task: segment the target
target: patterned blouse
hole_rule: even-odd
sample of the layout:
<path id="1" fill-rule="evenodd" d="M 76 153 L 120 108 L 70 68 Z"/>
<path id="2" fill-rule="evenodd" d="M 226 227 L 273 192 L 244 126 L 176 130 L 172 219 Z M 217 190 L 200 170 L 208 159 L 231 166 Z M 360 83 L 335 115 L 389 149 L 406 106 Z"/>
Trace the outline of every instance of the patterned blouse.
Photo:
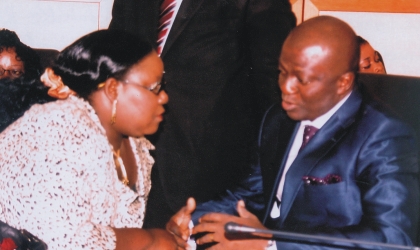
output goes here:
<path id="1" fill-rule="evenodd" d="M 155 148 L 146 138 L 130 139 L 138 167 L 138 178 L 135 191 L 121 183 L 118 178 L 112 153 L 112 147 L 109 143 L 94 109 L 85 100 L 72 96 L 67 99 L 40 105 L 35 105 L 19 119 L 3 131 L 0 136 L 0 219 L 14 227 L 27 230 L 44 241 L 50 249 L 116 249 L 116 237 L 111 227 L 119 228 L 128 227 L 142 227 L 147 199 L 151 187 L 150 174 L 154 161 L 148 151 Z"/>

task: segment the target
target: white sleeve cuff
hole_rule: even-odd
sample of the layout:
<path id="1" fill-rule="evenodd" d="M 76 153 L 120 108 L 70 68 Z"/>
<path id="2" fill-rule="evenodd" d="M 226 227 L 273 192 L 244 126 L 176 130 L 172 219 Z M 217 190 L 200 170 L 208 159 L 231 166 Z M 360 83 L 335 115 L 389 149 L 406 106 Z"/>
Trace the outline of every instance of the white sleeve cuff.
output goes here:
<path id="1" fill-rule="evenodd" d="M 265 249 L 266 250 L 277 250 L 276 243 L 277 242 L 273 240 L 269 240 L 269 241 Z"/>
<path id="2" fill-rule="evenodd" d="M 187 243 L 190 247 L 190 250 L 196 250 L 197 245 L 196 244 L 195 239 L 190 235 L 189 239 L 188 238 Z M 189 226 L 190 230 L 190 234 L 191 234 L 192 229 L 194 226 L 192 219 L 191 221 L 190 219 Z"/>

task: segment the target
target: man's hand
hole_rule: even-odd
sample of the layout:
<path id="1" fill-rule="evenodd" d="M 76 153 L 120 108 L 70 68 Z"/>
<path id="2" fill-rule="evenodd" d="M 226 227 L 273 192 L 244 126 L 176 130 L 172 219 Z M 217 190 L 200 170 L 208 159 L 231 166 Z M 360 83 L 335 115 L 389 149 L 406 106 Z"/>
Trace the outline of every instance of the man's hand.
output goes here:
<path id="1" fill-rule="evenodd" d="M 175 238 L 177 242 L 179 248 L 184 249 L 188 249 L 187 241 L 190 235 L 191 235 L 191 231 L 189 227 L 189 224 L 191 220 L 191 213 L 195 210 L 196 206 L 196 202 L 192 197 L 187 200 L 186 206 L 182 207 L 169 221 L 166 225 L 166 230 L 170 232 Z"/>
<path id="2" fill-rule="evenodd" d="M 268 243 L 267 239 L 256 237 L 252 240 L 249 234 L 244 237 L 235 239 L 224 231 L 224 227 L 227 222 L 234 222 L 243 225 L 262 229 L 266 229 L 261 223 L 256 216 L 247 210 L 243 201 L 241 199 L 237 205 L 238 217 L 230 215 L 217 213 L 208 213 L 199 219 L 200 224 L 193 228 L 193 234 L 202 233 L 208 233 L 196 240 L 197 244 L 202 245 L 202 244 L 218 242 L 218 243 L 207 248 L 212 250 L 225 249 L 264 249 Z M 271 235 L 263 235 L 269 237 Z"/>

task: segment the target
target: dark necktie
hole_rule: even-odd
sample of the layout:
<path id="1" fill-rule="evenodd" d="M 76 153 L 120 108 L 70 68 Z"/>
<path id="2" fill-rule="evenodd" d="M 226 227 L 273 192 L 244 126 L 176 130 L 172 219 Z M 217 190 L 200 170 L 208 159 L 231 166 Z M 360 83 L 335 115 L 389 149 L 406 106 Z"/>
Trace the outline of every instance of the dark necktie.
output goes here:
<path id="1" fill-rule="evenodd" d="M 277 195 L 273 198 L 275 199 L 271 210 L 270 215 L 267 219 L 265 226 L 276 228 L 278 226 L 280 215 L 280 206 L 281 202 L 277 196 Z M 299 152 L 303 149 L 319 129 L 313 126 L 307 125 L 306 124 L 304 128 L 303 139 L 302 144 L 299 150 Z"/>
<path id="2" fill-rule="evenodd" d="M 176 0 L 164 0 L 160 8 L 159 24 L 158 31 L 158 35 L 157 46 L 158 44 L 157 53 L 160 55 L 162 51 L 163 47 L 163 42 L 168 34 L 170 23 L 171 25 L 172 16 L 173 16 L 176 4 Z"/>
<path id="3" fill-rule="evenodd" d="M 307 145 L 310 140 L 315 134 L 319 129 L 316 128 L 316 127 L 308 125 L 305 125 L 304 129 L 303 138 L 302 144 L 299 150 L 299 152 Z"/>

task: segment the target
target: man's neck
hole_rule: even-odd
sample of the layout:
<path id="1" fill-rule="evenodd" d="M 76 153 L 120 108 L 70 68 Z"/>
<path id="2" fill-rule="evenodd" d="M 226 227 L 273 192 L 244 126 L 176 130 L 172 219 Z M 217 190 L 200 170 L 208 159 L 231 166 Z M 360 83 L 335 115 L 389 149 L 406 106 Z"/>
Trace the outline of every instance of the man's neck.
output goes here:
<path id="1" fill-rule="evenodd" d="M 311 121 L 309 120 L 304 120 L 300 122 L 304 125 L 311 125 L 319 129 L 329 120 L 344 103 L 349 97 L 352 92 L 352 90 L 333 107 L 328 111 L 327 112 Z"/>

